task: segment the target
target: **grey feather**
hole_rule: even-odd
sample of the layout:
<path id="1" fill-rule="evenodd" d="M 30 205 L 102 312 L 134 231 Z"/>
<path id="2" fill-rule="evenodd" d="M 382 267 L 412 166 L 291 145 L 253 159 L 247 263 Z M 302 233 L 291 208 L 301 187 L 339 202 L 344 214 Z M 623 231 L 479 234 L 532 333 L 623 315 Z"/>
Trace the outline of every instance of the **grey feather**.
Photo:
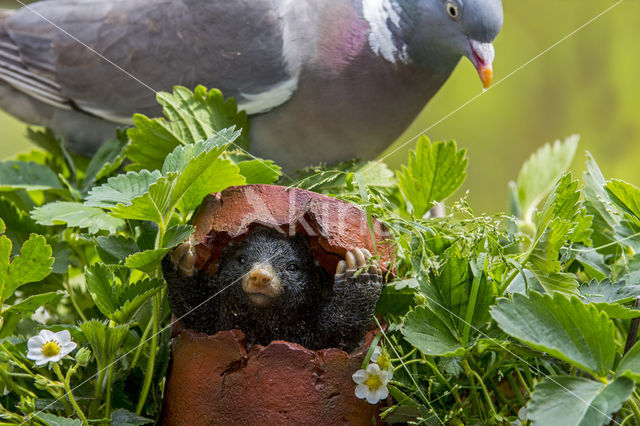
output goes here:
<path id="1" fill-rule="evenodd" d="M 319 161 L 335 162 L 355 157 L 372 158 L 377 155 L 405 129 L 445 81 L 463 55 L 471 57 L 469 35 L 488 43 L 496 36 L 502 24 L 501 0 L 465 0 L 465 16 L 448 18 L 441 0 L 42 0 L 14 12 L 0 11 L 0 107 L 28 122 L 52 127 L 83 152 L 95 150 L 108 130 L 127 123 L 134 112 L 155 116 L 161 114 L 153 92 L 170 90 L 175 85 L 216 87 L 253 113 L 259 113 L 251 123 L 254 153 L 274 159 L 289 170 Z M 101 131 L 89 136 L 83 127 L 94 126 L 102 118 Z"/>

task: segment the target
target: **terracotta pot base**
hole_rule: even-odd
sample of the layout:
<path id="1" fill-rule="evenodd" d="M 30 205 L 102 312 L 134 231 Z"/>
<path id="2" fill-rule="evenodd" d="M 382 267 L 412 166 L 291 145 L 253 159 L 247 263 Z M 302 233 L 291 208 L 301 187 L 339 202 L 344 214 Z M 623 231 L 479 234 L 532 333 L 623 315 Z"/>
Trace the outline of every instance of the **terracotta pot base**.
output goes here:
<path id="1" fill-rule="evenodd" d="M 162 420 L 163 425 L 272 424 L 355 424 L 370 425 L 377 411 L 377 407 L 355 397 L 355 385 L 351 375 L 360 368 L 374 334 L 370 332 L 362 349 L 350 355 L 338 349 L 309 350 L 297 344 L 281 341 L 274 341 L 265 347 L 257 345 L 247 351 L 244 342 L 244 334 L 238 330 L 224 331 L 211 336 L 183 329 L 172 342 L 172 363 L 165 392 Z"/>

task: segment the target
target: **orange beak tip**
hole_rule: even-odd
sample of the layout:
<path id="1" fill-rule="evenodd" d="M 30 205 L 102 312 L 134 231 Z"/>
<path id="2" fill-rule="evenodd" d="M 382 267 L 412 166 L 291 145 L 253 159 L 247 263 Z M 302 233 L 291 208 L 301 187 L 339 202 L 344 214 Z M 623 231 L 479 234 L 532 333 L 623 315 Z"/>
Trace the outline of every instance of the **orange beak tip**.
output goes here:
<path id="1" fill-rule="evenodd" d="M 490 86 L 492 82 L 493 78 L 493 71 L 491 66 L 484 66 L 478 69 L 479 76 L 482 82 L 484 89 L 487 90 Z"/>

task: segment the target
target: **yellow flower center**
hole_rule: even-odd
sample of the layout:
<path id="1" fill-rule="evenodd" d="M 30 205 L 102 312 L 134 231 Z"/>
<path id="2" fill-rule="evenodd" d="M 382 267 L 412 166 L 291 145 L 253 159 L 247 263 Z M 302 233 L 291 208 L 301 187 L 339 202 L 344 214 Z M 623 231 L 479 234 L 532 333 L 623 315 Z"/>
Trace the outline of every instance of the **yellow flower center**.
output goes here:
<path id="1" fill-rule="evenodd" d="M 370 390 L 375 391 L 379 389 L 379 388 L 383 386 L 382 378 L 378 375 L 369 375 L 365 381 L 364 382 L 364 383 Z"/>
<path id="2" fill-rule="evenodd" d="M 389 356 L 385 353 L 382 353 L 378 358 L 376 362 L 378 366 L 379 366 L 381 370 L 391 370 L 392 368 Z"/>
<path id="3" fill-rule="evenodd" d="M 52 357 L 59 354 L 61 349 L 60 345 L 57 342 L 53 341 L 49 341 L 43 346 L 42 351 L 43 355 L 47 357 Z"/>

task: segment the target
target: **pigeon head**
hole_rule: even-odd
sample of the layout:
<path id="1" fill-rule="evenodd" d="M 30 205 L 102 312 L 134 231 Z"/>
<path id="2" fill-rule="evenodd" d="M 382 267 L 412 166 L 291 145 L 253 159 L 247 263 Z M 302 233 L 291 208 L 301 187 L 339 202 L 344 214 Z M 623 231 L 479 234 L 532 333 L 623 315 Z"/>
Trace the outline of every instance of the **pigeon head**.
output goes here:
<path id="1" fill-rule="evenodd" d="M 466 56 L 476 68 L 485 88 L 490 86 L 492 78 L 492 64 L 494 57 L 494 49 L 491 43 L 497 36 L 503 24 L 502 0 L 396 0 L 401 19 L 397 29 L 406 47 L 407 56 L 419 66 L 434 68 L 436 72 L 447 73 L 451 72 L 461 57 Z M 393 3 L 395 0 L 384 0 Z"/>

